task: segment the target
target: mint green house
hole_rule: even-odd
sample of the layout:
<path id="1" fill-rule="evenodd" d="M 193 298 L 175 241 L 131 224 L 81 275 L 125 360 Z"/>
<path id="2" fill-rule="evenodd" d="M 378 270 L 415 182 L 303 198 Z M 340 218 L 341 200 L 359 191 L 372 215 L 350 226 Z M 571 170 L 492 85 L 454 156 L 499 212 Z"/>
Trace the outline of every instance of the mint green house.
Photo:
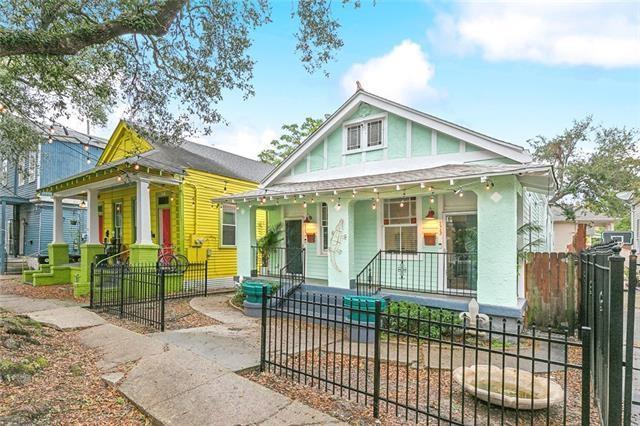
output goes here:
<path id="1" fill-rule="evenodd" d="M 215 200 L 237 207 L 238 275 L 295 279 L 318 288 L 350 290 L 365 294 L 375 293 L 425 298 L 442 306 L 462 308 L 474 296 L 484 312 L 519 317 L 525 308 L 523 276 L 517 252 L 531 239 L 541 240 L 536 250 L 548 250 L 552 240 L 551 223 L 547 200 L 555 185 L 551 167 L 533 163 L 530 154 L 522 147 L 498 140 L 359 89 L 262 182 L 259 189 Z M 266 251 L 256 248 L 256 212 L 266 210 L 269 228 L 281 222 L 283 231 L 280 246 Z M 537 223 L 541 228 L 522 236 L 518 229 L 525 223 Z"/>

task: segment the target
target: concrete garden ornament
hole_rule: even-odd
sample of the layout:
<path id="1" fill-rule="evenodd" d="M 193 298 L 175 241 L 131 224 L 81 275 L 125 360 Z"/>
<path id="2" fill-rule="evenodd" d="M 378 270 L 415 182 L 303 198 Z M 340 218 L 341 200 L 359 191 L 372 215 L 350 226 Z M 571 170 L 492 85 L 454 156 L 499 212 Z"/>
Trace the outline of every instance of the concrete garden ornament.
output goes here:
<path id="1" fill-rule="evenodd" d="M 465 391 L 483 401 L 508 408 L 524 410 L 532 410 L 545 409 L 563 401 L 563 390 L 561 386 L 545 377 L 537 377 L 526 371 L 507 368 L 503 370 L 496 366 L 480 365 L 473 365 L 469 367 L 460 367 L 454 370 L 453 379 L 462 386 Z"/>
<path id="2" fill-rule="evenodd" d="M 467 320 L 469 326 L 475 328 L 478 326 L 489 322 L 489 317 L 485 314 L 479 314 L 479 305 L 475 298 L 472 298 L 468 305 L 468 311 L 460 313 L 459 318 L 463 320 Z"/>

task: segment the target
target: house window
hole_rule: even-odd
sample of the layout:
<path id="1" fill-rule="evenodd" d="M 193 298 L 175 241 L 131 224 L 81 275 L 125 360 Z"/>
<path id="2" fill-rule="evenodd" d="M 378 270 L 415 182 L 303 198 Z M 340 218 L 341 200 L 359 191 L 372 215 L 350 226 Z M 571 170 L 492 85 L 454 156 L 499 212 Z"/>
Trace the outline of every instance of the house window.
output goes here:
<path id="1" fill-rule="evenodd" d="M 361 146 L 360 142 L 361 134 L 361 125 L 354 125 L 356 126 L 351 126 L 347 128 L 347 151 L 359 150 Z"/>
<path id="2" fill-rule="evenodd" d="M 372 147 L 382 145 L 382 120 L 372 121 L 367 123 L 367 146 Z"/>
<path id="3" fill-rule="evenodd" d="M 20 186 L 29 183 L 35 182 L 36 178 L 37 162 L 37 151 L 33 151 L 28 153 L 26 157 L 23 157 L 20 163 L 20 169 L 18 175 L 18 185 Z"/>
<path id="4" fill-rule="evenodd" d="M 1 181 L 1 185 L 5 188 L 8 184 L 8 161 L 7 159 L 3 159 L 1 164 L 1 168 L 0 172 L 1 176 L 0 175 Z"/>
<path id="5" fill-rule="evenodd" d="M 328 222 L 328 207 L 327 203 L 321 203 L 320 210 L 320 229 L 321 249 L 322 253 L 326 253 L 328 250 L 328 244 L 329 240 L 328 233 L 329 235 Z"/>
<path id="6" fill-rule="evenodd" d="M 416 197 L 404 198 L 384 200 L 383 221 L 384 247 L 386 251 L 409 252 L 413 252 L 417 251 L 417 228 Z"/>
<path id="7" fill-rule="evenodd" d="M 223 205 L 222 210 L 222 218 L 221 222 L 222 232 L 222 241 L 221 245 L 224 247 L 235 247 L 236 243 L 236 207 L 233 205 Z"/>

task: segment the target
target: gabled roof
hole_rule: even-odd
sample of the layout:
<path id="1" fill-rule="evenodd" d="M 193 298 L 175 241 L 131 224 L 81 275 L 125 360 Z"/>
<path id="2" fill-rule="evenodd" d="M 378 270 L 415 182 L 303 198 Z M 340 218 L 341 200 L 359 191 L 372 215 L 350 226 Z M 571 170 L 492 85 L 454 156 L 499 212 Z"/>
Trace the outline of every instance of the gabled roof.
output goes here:
<path id="1" fill-rule="evenodd" d="M 144 133 L 146 142 L 151 145 L 152 149 L 130 157 L 103 164 L 105 166 L 112 166 L 116 164 L 137 162 L 144 166 L 180 173 L 187 169 L 193 169 L 253 182 L 260 182 L 272 170 L 273 166 L 254 160 L 224 151 L 213 147 L 184 140 L 180 144 L 172 145 L 155 141 L 152 132 L 147 129 L 143 129 L 138 124 L 123 120 L 119 125 L 123 125 L 135 133 Z"/>
<path id="2" fill-rule="evenodd" d="M 494 138 L 414 109 L 379 96 L 359 89 L 312 134 L 295 149 L 282 163 L 266 176 L 261 186 L 266 187 L 272 183 L 295 163 L 301 157 L 312 150 L 316 144 L 332 131 L 358 107 L 362 102 L 389 112 L 427 127 L 498 154 L 522 164 L 527 164 L 531 162 L 532 158 L 528 151 L 523 147 Z"/>
<path id="3" fill-rule="evenodd" d="M 571 220 L 566 217 L 561 208 L 556 206 L 552 206 L 551 210 L 553 222 L 567 222 L 586 223 L 590 222 L 611 223 L 615 222 L 619 219 L 612 217 L 596 213 L 595 213 L 585 208 L 580 207 L 575 210 L 575 220 Z"/>

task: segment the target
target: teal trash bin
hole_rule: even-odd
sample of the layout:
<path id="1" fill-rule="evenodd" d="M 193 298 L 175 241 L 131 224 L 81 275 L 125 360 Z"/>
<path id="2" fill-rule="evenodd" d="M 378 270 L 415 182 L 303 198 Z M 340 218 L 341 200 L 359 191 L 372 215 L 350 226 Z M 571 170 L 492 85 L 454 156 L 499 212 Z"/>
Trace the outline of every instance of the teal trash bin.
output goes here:
<path id="1" fill-rule="evenodd" d="M 266 287 L 266 294 L 271 297 L 272 293 L 272 284 L 256 281 L 246 281 L 242 283 L 242 289 L 245 296 L 245 301 L 251 303 L 257 304 L 262 302 L 263 287 Z"/>
<path id="2" fill-rule="evenodd" d="M 387 308 L 387 300 L 381 297 L 363 296 L 343 296 L 343 306 L 345 308 L 347 318 L 355 322 L 368 322 L 373 323 L 375 320 L 375 304 L 379 300 L 381 312 Z"/>

